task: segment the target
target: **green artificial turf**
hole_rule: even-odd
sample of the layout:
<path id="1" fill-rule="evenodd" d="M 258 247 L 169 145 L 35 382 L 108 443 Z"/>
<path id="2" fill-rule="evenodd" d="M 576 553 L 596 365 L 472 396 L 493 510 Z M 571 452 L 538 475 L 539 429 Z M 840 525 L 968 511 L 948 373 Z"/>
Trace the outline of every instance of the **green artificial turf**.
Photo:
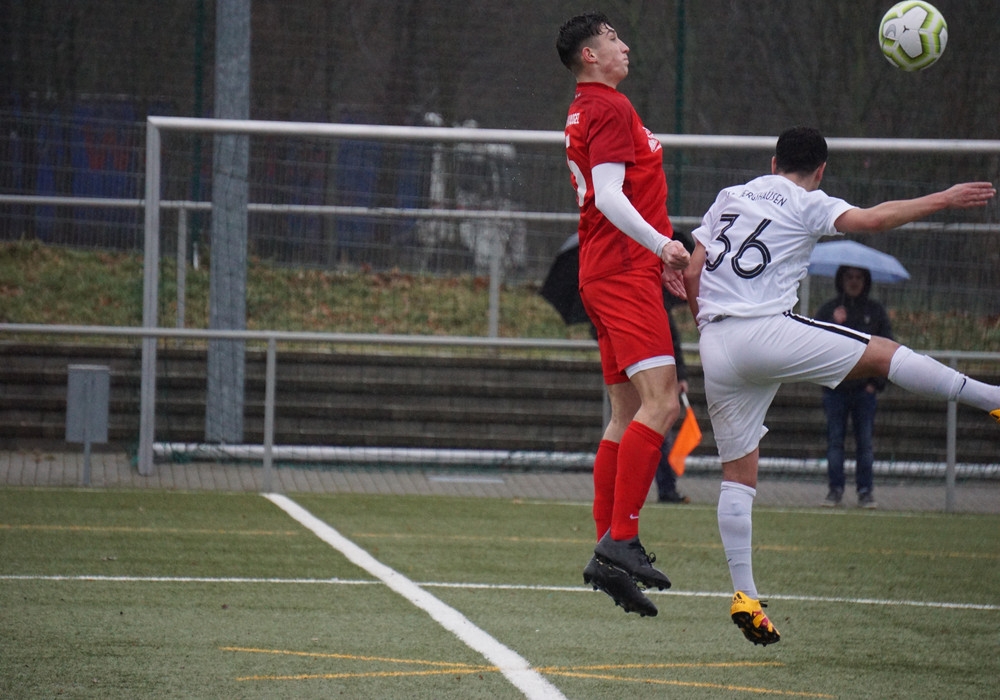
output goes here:
<path id="1" fill-rule="evenodd" d="M 583 587 L 580 574 L 593 542 L 588 505 L 481 498 L 291 494 L 290 498 L 387 566 L 411 580 L 528 662 L 568 698 L 944 698 L 982 698 L 995 694 L 1000 671 L 997 650 L 1000 597 L 995 585 L 1000 568 L 999 517 L 987 515 L 932 515 L 757 508 L 755 516 L 755 575 L 783 641 L 767 648 L 750 645 L 728 619 L 729 579 L 711 507 L 647 508 L 643 515 L 643 539 L 676 584 L 670 592 L 650 594 L 661 613 L 654 619 L 625 614 L 604 595 Z M 404 597 L 392 591 L 258 494 L 2 489 L 0 493 L 0 697 L 149 698 L 524 698 L 492 664 Z"/>

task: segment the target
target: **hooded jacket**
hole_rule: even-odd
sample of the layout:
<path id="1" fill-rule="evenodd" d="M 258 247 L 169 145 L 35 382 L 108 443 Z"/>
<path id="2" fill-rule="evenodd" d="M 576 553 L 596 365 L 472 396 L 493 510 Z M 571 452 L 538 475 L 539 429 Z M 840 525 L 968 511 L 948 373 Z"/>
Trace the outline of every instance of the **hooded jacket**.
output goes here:
<path id="1" fill-rule="evenodd" d="M 869 298 L 872 283 L 870 270 L 860 268 L 864 275 L 864 286 L 862 292 L 856 297 L 850 297 L 844 292 L 843 278 L 849 266 L 840 266 L 835 275 L 836 297 L 826 302 L 817 311 L 815 317 L 819 321 L 833 322 L 833 313 L 837 307 L 844 306 L 848 318 L 840 325 L 869 334 L 892 339 L 891 324 L 885 308 L 878 302 Z M 838 390 L 859 389 L 871 383 L 879 392 L 885 388 L 886 380 L 882 378 L 871 378 L 845 381 L 838 386 Z"/>

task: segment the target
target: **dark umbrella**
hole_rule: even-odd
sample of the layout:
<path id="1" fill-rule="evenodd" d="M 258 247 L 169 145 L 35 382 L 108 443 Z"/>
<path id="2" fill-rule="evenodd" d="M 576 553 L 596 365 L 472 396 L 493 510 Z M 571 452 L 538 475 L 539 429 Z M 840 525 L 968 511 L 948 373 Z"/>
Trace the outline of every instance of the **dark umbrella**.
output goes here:
<path id="1" fill-rule="evenodd" d="M 578 287 L 579 265 L 579 247 L 578 234 L 572 234 L 562 245 L 559 250 L 540 291 L 541 295 L 556 309 L 566 324 L 590 322 L 581 300 Z M 668 309 L 687 302 L 676 297 L 664 289 L 664 306 Z M 689 234 L 675 231 L 674 237 L 682 242 L 689 253 L 694 247 L 694 243 Z"/>
<path id="2" fill-rule="evenodd" d="M 583 305 L 578 290 L 579 262 L 579 249 L 578 234 L 573 234 L 561 246 L 552 264 L 540 291 L 541 295 L 555 308 L 566 324 L 590 322 Z"/>

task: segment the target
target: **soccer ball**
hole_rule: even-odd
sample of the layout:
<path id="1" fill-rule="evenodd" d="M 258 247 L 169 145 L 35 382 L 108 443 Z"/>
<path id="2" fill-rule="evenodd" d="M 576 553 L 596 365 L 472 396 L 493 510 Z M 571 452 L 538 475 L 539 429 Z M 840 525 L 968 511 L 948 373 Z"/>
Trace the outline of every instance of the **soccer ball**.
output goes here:
<path id="1" fill-rule="evenodd" d="M 947 43 L 947 24 L 942 14 L 930 3 L 919 0 L 908 0 L 896 4 L 883 16 L 879 28 L 879 41 L 881 49 L 887 60 L 895 66 L 905 71 L 917 71 L 927 68 L 938 60 L 944 51 Z"/>

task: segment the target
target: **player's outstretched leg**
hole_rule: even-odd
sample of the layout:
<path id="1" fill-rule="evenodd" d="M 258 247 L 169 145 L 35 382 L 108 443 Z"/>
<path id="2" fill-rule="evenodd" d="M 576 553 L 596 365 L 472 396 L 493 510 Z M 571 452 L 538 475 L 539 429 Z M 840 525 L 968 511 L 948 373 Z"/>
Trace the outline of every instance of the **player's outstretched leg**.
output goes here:
<path id="1" fill-rule="evenodd" d="M 672 586 L 669 578 L 662 572 L 652 566 L 656 559 L 654 554 L 647 554 L 640 541 L 638 536 L 628 540 L 613 540 L 609 530 L 600 540 L 594 550 L 595 555 L 599 560 L 613 565 L 629 573 L 636 582 L 648 588 L 668 589 Z"/>
<path id="2" fill-rule="evenodd" d="M 600 560 L 594 555 L 583 571 L 583 578 L 585 583 L 593 586 L 594 590 L 601 590 L 612 598 L 616 604 L 621 607 L 627 612 L 635 612 L 642 616 L 656 616 L 658 611 L 654 604 L 640 591 L 630 574 L 619 568 Z"/>
<path id="3" fill-rule="evenodd" d="M 740 629 L 748 640 L 757 645 L 768 645 L 780 641 L 780 635 L 764 613 L 762 608 L 767 606 L 758 600 L 751 598 L 741 591 L 737 591 L 733 598 L 731 608 L 731 617 L 733 621 Z"/>
<path id="4" fill-rule="evenodd" d="M 895 384 L 907 390 L 922 396 L 951 400 L 980 408 L 1000 423 L 1000 386 L 990 385 L 971 378 L 947 366 L 928 356 L 917 353 L 905 346 L 899 346 L 892 355 L 887 378 Z"/>

